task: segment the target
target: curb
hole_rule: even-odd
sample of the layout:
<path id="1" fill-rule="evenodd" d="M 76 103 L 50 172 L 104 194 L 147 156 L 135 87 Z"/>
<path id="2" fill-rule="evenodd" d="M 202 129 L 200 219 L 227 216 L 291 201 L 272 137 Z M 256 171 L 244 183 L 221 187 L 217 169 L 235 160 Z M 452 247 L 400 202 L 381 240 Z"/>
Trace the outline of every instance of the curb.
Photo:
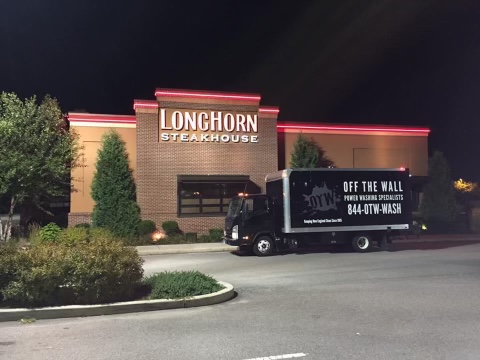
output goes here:
<path id="1" fill-rule="evenodd" d="M 232 299 L 235 295 L 233 286 L 227 282 L 217 281 L 226 288 L 214 293 L 176 300 L 172 299 L 145 300 L 95 305 L 75 305 L 27 309 L 29 308 L 0 309 L 0 322 L 11 321 L 17 321 L 23 318 L 48 319 L 108 315 L 163 310 L 195 307 L 212 305 L 224 302 Z"/>

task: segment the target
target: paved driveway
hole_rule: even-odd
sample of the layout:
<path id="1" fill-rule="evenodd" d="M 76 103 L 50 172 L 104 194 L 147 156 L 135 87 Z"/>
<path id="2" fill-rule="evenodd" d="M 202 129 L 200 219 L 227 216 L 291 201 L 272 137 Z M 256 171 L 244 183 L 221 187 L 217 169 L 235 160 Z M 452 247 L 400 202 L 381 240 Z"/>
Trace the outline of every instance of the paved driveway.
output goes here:
<path id="1" fill-rule="evenodd" d="M 0 323 L 0 359 L 34 359 L 223 359 L 227 360 L 299 358 L 304 359 L 480 359 L 480 244 L 437 244 L 406 244 L 391 251 L 362 254 L 337 251 L 326 248 L 319 252 L 281 255 L 267 258 L 243 257 L 228 253 L 210 253 L 152 256 L 146 257 L 145 269 L 147 274 L 159 271 L 196 269 L 233 284 L 238 291 L 238 296 L 230 302 L 209 307 L 88 318 L 44 320 L 28 325 L 17 323 Z"/>

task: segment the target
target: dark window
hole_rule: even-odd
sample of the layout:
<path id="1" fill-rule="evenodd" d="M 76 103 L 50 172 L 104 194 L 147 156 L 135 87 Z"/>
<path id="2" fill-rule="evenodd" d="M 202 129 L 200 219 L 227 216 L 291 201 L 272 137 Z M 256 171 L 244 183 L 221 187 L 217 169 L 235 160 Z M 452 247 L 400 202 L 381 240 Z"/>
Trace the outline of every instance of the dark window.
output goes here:
<path id="1" fill-rule="evenodd" d="M 268 199 L 265 197 L 256 197 L 254 198 L 249 198 L 245 199 L 244 204 L 245 219 L 254 216 L 262 215 L 268 212 Z"/>
<path id="2" fill-rule="evenodd" d="M 179 216 L 201 216 L 224 215 L 227 213 L 229 203 L 231 198 L 239 193 L 245 192 L 246 181 L 231 180 L 227 179 L 223 180 L 216 176 L 214 180 L 190 180 L 178 179 L 178 212 Z"/>

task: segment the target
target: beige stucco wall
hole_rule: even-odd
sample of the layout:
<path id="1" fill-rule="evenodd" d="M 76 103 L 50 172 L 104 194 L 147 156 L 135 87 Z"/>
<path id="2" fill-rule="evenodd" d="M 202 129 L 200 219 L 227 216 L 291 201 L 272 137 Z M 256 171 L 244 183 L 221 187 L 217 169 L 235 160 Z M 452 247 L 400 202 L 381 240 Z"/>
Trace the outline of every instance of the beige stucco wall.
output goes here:
<path id="1" fill-rule="evenodd" d="M 411 136 L 388 133 L 367 133 L 363 135 L 345 132 L 343 133 L 326 133 L 302 132 L 303 135 L 316 141 L 325 151 L 327 157 L 334 161 L 335 165 L 339 168 L 389 168 L 402 167 L 409 168 L 412 175 L 417 176 L 426 176 L 428 171 L 428 136 Z M 297 139 L 300 132 L 289 132 L 284 134 L 284 155 L 285 162 L 279 166 L 289 167 L 292 149 L 294 144 Z"/>
<path id="2" fill-rule="evenodd" d="M 81 159 L 81 166 L 72 171 L 74 191 L 71 195 L 70 213 L 91 213 L 93 209 L 94 203 L 90 193 L 97 157 L 97 153 L 101 146 L 101 141 L 103 134 L 113 130 L 117 132 L 125 142 L 127 151 L 129 156 L 130 167 L 133 169 L 135 177 L 136 165 L 136 128 L 117 128 L 110 125 L 104 127 L 94 126 L 96 127 L 74 126 L 70 126 L 79 136 L 79 144 L 83 147 L 82 151 L 83 155 Z"/>

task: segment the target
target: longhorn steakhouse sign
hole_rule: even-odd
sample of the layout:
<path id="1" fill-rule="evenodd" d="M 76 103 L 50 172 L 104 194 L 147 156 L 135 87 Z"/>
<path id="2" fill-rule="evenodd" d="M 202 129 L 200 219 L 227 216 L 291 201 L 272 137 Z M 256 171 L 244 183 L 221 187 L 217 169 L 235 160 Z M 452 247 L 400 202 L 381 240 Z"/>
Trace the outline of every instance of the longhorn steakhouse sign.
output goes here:
<path id="1" fill-rule="evenodd" d="M 159 111 L 159 142 L 212 143 L 258 143 L 258 114 L 254 112 L 197 111 L 166 109 L 162 108 Z"/>

